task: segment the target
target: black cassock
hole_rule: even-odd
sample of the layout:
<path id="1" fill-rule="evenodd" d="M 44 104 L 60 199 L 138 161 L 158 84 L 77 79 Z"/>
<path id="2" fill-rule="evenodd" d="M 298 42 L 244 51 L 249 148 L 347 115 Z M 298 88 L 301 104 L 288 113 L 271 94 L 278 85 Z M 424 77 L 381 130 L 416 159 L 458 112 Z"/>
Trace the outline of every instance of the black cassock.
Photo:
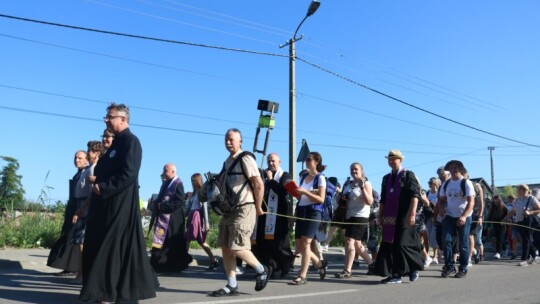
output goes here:
<path id="1" fill-rule="evenodd" d="M 77 208 L 77 201 L 74 196 L 75 186 L 79 178 L 83 171 L 81 168 L 73 177 L 69 182 L 69 197 L 64 216 L 64 222 L 61 230 L 61 234 L 59 238 L 52 247 L 47 262 L 47 266 L 64 270 L 64 271 L 75 272 L 79 271 L 79 263 L 81 256 L 79 246 L 73 246 L 71 242 L 73 234 L 74 225 L 72 222 L 72 218 Z"/>
<path id="2" fill-rule="evenodd" d="M 401 178 L 398 208 L 395 227 L 394 242 L 390 243 L 381 240 L 381 242 L 374 268 L 374 273 L 381 276 L 392 276 L 390 275 L 402 276 L 417 271 L 423 270 L 424 266 L 421 254 L 421 250 L 422 246 L 415 226 L 408 226 L 407 223 L 411 198 L 415 197 L 420 198 L 419 185 L 413 171 L 409 171 Z M 386 200 L 387 192 L 385 181 L 387 178 L 391 178 L 391 174 L 387 174 L 383 179 L 380 204 L 383 206 Z"/>
<path id="3" fill-rule="evenodd" d="M 87 225 L 83 256 L 83 287 L 80 294 L 80 299 L 86 301 L 136 301 L 140 299 L 152 298 L 156 296 L 156 290 L 159 285 L 157 278 L 150 265 L 149 259 L 147 254 L 140 213 L 138 176 L 142 158 L 142 148 L 138 139 L 128 128 L 116 135 L 112 145 L 104 156 L 99 159 L 94 171 L 101 194 L 92 193 L 91 202 L 87 219 Z"/>
<path id="4" fill-rule="evenodd" d="M 161 214 L 169 214 L 170 216 L 167 230 L 163 244 L 161 248 L 152 248 L 150 261 L 152 266 L 156 272 L 179 272 L 187 268 L 192 261 L 192 257 L 188 254 L 185 236 L 185 219 L 183 207 L 185 202 L 184 188 L 181 181 L 175 187 L 173 196 L 166 198 L 167 187 L 171 181 L 165 181 L 162 186 L 159 194 L 157 198 L 153 203 L 161 205 L 156 215 L 156 222 Z"/>
<path id="5" fill-rule="evenodd" d="M 274 266 L 274 270 L 280 270 L 283 278 L 289 271 L 289 266 L 292 260 L 293 254 L 290 245 L 289 226 L 287 217 L 277 216 L 275 226 L 274 239 L 265 239 L 266 221 L 267 214 L 258 217 L 256 235 L 256 245 L 252 246 L 254 253 L 261 263 Z M 276 214 L 283 215 L 288 215 L 292 214 L 287 192 L 283 186 L 284 183 L 291 180 L 291 175 L 287 172 L 283 172 L 279 182 L 275 180 L 265 180 L 265 192 L 263 205 L 262 207 L 265 212 L 268 211 L 267 205 L 269 201 L 270 189 L 274 191 L 273 195 L 277 195 L 278 199 L 277 210 Z"/>

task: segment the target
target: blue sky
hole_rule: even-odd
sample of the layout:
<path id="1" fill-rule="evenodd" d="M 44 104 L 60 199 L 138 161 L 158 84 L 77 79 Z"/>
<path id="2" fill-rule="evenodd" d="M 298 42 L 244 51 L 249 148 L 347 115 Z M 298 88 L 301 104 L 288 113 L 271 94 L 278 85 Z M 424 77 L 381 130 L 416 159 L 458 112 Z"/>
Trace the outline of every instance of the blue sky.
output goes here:
<path id="1" fill-rule="evenodd" d="M 227 155 L 222 137 L 228 128 L 237 127 L 244 132 L 244 150 L 252 150 L 258 118 L 257 100 L 266 99 L 280 102 L 275 129 L 271 132 L 269 150 L 281 154 L 284 168 L 288 168 L 288 49 L 278 47 L 289 39 L 304 16 L 310 1 L 189 1 L 169 0 L 113 1 L 20 1 L 0 1 L 0 14 L 123 33 L 280 55 L 274 56 L 229 51 L 116 36 L 16 20 L 0 17 L 0 121 L 1 139 L 0 154 L 18 159 L 27 199 L 36 200 L 45 182 L 50 187 L 49 200 L 67 200 L 69 178 L 75 173 L 72 161 L 74 151 L 85 148 L 87 140 L 98 139 L 105 126 L 102 120 L 107 104 L 112 101 L 126 103 L 132 110 L 131 129 L 143 143 L 143 162 L 140 174 L 141 197 L 145 199 L 159 190 L 161 169 L 164 163 L 175 162 L 189 191 L 189 177 L 196 172 L 218 171 Z M 437 168 L 452 158 L 462 160 L 472 176 L 490 179 L 489 146 L 493 146 L 495 185 L 540 182 L 536 166 L 540 142 L 536 134 L 539 109 L 540 81 L 539 3 L 535 1 L 344 1 L 322 1 L 319 10 L 305 22 L 299 32 L 305 37 L 296 44 L 297 56 L 311 64 L 300 61 L 296 64 L 297 103 L 297 147 L 306 138 L 312 151 L 320 151 L 327 166 L 326 175 L 346 179 L 350 162 L 362 162 L 368 175 L 378 190 L 382 176 L 389 170 L 384 157 L 390 149 L 401 149 L 405 155 L 404 167 L 416 172 L 425 187 Z M 425 110 L 484 131 L 474 130 L 419 110 Z"/>

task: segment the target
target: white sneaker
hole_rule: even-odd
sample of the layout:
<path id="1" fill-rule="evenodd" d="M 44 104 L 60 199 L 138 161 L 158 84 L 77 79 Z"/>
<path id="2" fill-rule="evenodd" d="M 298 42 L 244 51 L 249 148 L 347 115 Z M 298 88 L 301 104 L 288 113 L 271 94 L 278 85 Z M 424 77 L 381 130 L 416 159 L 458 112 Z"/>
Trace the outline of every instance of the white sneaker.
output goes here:
<path id="1" fill-rule="evenodd" d="M 329 245 L 327 244 L 323 245 L 321 245 L 321 251 L 324 252 L 328 252 Z"/>
<path id="2" fill-rule="evenodd" d="M 424 267 L 426 268 L 430 266 L 430 265 L 433 261 L 433 260 L 429 255 L 425 261 Z"/>
<path id="3" fill-rule="evenodd" d="M 468 263 L 468 267 L 472 267 L 473 265 L 471 261 L 471 259 L 469 259 Z"/>
<path id="4" fill-rule="evenodd" d="M 528 261 L 522 261 L 518 263 L 517 266 L 528 266 L 529 265 Z"/>
<path id="5" fill-rule="evenodd" d="M 243 267 L 239 267 L 237 266 L 235 270 L 236 274 L 239 275 L 243 275 L 244 273 Z"/>
<path id="6" fill-rule="evenodd" d="M 437 257 L 433 257 L 432 259 L 432 263 L 437 264 L 438 266 L 439 262 Z"/>
<path id="7" fill-rule="evenodd" d="M 535 257 L 533 262 L 536 264 L 540 264 L 540 256 L 537 256 Z"/>
<path id="8" fill-rule="evenodd" d="M 495 253 L 494 258 L 498 260 L 499 258 L 500 260 L 501 256 L 499 253 Z"/>

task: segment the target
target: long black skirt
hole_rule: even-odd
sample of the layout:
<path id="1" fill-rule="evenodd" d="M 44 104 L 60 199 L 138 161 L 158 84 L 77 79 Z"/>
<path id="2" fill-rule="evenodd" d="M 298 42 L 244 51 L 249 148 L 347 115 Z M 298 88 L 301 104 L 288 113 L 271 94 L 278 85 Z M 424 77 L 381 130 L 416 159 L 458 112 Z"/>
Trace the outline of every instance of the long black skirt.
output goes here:
<path id="1" fill-rule="evenodd" d="M 421 254 L 421 244 L 418 235 L 414 226 L 399 229 L 398 227 L 395 233 L 394 243 L 382 242 L 375 262 L 374 271 L 375 274 L 381 276 L 403 276 L 415 271 L 423 270 L 424 264 Z"/>

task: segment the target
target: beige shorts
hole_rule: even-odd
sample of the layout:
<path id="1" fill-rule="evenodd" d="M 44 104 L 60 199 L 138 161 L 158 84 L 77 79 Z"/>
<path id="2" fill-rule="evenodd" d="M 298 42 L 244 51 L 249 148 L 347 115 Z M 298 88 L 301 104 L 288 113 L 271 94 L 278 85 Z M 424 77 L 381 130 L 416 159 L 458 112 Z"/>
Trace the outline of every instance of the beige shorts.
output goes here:
<path id="1" fill-rule="evenodd" d="M 251 237 L 255 225 L 256 217 L 255 204 L 247 204 L 230 213 L 223 216 L 219 224 L 219 229 L 217 241 L 217 247 L 225 247 L 232 250 L 251 250 Z"/>

